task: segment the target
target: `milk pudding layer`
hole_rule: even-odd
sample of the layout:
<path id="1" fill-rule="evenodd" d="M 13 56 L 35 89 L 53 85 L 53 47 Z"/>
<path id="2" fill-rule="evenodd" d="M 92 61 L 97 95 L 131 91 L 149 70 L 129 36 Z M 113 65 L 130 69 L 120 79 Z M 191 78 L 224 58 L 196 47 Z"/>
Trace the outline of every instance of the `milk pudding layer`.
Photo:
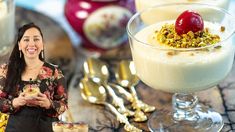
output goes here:
<path id="1" fill-rule="evenodd" d="M 149 1 L 143 0 L 136 0 L 135 2 L 137 10 L 140 11 L 147 8 L 157 4 L 170 3 L 200 3 L 207 4 L 222 8 L 227 9 L 229 5 L 230 0 L 182 0 L 178 1 L 172 0 L 147 0 Z"/>
<path id="2" fill-rule="evenodd" d="M 174 20 L 171 21 L 165 21 L 154 24 L 146 27 L 139 31 L 134 37 L 139 41 L 133 41 L 132 50 L 132 54 L 136 69 L 137 73 L 141 80 L 152 88 L 168 92 L 186 93 L 190 93 L 202 90 L 207 89 L 221 81 L 228 74 L 231 69 L 233 61 L 234 53 L 234 47 L 231 43 L 231 40 L 224 40 L 230 35 L 226 32 L 226 28 L 221 25 L 217 23 L 212 23 L 204 20 L 204 29 L 211 34 L 215 35 L 214 40 L 217 36 L 220 40 L 220 42 L 217 42 L 208 46 L 188 47 L 171 46 L 160 43 L 161 39 L 157 41 L 157 35 L 160 31 L 162 27 L 171 27 L 171 24 L 174 24 Z M 209 42 L 212 43 L 213 41 Z"/>

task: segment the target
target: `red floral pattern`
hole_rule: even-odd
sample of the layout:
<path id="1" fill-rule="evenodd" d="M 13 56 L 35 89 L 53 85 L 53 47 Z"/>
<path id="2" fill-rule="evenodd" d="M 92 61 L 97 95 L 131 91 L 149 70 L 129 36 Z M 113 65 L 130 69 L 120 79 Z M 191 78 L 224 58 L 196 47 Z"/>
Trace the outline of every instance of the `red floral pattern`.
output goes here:
<path id="1" fill-rule="evenodd" d="M 3 93 L 0 89 L 0 98 L 6 98 L 7 96 L 7 95 L 4 91 Z"/>
<path id="2" fill-rule="evenodd" d="M 52 78 L 53 70 L 48 67 L 44 66 L 41 68 L 41 70 L 39 76 L 38 76 L 40 80 L 47 79 L 49 79 L 51 76 Z"/>
<path id="3" fill-rule="evenodd" d="M 61 85 L 59 85 L 57 89 L 57 91 L 58 95 L 62 96 L 64 93 L 64 87 Z"/>
<path id="4" fill-rule="evenodd" d="M 49 63 L 45 62 L 40 71 L 36 81 L 38 85 L 41 85 L 40 90 L 43 93 L 48 97 L 51 102 L 51 106 L 53 106 L 49 109 L 45 110 L 46 114 L 51 117 L 57 117 L 64 112 L 67 108 L 67 100 L 68 98 L 67 93 L 67 89 L 65 80 L 61 70 L 56 66 Z M 6 113 L 13 113 L 18 111 L 18 109 L 14 109 L 12 105 L 12 101 L 15 97 L 2 91 L 4 86 L 4 80 L 6 79 L 4 75 L 0 74 L 0 111 Z M 0 73 L 4 73 L 1 71 L 5 71 L 7 70 L 7 66 L 6 65 L 0 67 Z M 20 93 L 19 91 L 18 94 Z"/>

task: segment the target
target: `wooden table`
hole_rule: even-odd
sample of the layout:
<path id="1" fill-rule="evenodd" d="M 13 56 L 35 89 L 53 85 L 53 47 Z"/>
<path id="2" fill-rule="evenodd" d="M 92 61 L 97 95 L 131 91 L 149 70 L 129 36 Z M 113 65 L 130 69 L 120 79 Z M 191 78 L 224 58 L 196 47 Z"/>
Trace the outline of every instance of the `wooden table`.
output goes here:
<path id="1" fill-rule="evenodd" d="M 109 109 L 102 106 L 91 104 L 83 100 L 80 94 L 79 87 L 78 85 L 79 81 L 83 76 L 82 67 L 81 65 L 87 56 L 81 54 L 79 56 L 79 63 L 78 68 L 73 78 L 69 88 L 69 107 L 76 122 L 77 121 L 82 121 L 89 124 L 90 131 L 93 132 L 99 131 L 106 132 L 123 131 L 123 125 L 117 122 L 115 117 L 109 110 Z M 219 85 L 207 90 L 196 93 L 199 98 L 201 103 L 210 107 L 221 114 L 224 120 L 225 124 L 221 132 L 231 132 L 235 131 L 235 62 L 233 68 L 228 77 L 222 82 Z M 140 82 L 136 88 L 139 96 L 143 101 L 149 104 L 156 106 L 157 109 L 165 109 L 170 110 L 172 109 L 171 105 L 171 98 L 172 94 L 166 93 L 152 89 L 141 82 Z M 124 59 L 129 59 L 131 58 L 130 54 L 130 50 L 127 44 L 123 50 L 117 48 L 117 52 L 113 52 L 112 56 L 118 56 L 115 58 L 108 58 L 104 56 L 100 58 L 109 63 L 111 73 L 113 73 L 112 70 L 118 62 L 119 60 Z M 143 129 L 145 131 L 149 131 L 147 127 L 146 122 L 142 123 L 137 123 L 133 122 L 133 119 L 129 119 L 133 124 L 139 128 Z"/>

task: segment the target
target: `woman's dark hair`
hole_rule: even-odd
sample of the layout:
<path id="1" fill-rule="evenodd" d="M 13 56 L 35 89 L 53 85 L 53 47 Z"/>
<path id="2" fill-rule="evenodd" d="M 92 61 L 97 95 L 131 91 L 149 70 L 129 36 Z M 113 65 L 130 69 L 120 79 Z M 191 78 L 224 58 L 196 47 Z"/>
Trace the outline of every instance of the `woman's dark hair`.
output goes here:
<path id="1" fill-rule="evenodd" d="M 9 59 L 8 66 L 8 68 L 6 76 L 5 86 L 3 90 L 9 94 L 13 94 L 12 95 L 16 94 L 17 90 L 17 85 L 21 80 L 21 76 L 25 69 L 26 65 L 26 63 L 23 54 L 19 49 L 19 45 L 18 44 L 21 40 L 24 34 L 27 30 L 31 28 L 35 28 L 38 29 L 43 39 L 43 35 L 40 28 L 36 25 L 33 23 L 29 23 L 24 25 L 18 29 L 18 32 L 14 47 Z M 41 55 L 43 54 L 42 51 L 39 56 L 39 59 L 43 61 L 44 61 L 44 57 Z M 21 58 L 20 56 L 21 53 Z"/>

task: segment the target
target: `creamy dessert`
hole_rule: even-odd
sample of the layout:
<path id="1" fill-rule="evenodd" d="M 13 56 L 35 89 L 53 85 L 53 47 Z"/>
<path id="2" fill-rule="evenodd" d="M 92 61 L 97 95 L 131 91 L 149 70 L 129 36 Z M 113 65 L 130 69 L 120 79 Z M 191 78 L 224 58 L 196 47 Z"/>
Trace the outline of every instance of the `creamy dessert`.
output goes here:
<path id="1" fill-rule="evenodd" d="M 36 95 L 37 97 L 40 92 L 40 90 L 38 86 L 39 85 L 29 84 L 29 85 L 25 85 L 25 87 L 23 89 L 23 93 L 25 93 L 25 97 L 29 98 L 27 99 L 32 99 L 36 97 Z"/>
<path id="2" fill-rule="evenodd" d="M 149 1 L 143 0 L 135 0 L 136 7 L 138 11 L 140 11 L 147 8 L 157 4 L 172 3 L 199 3 L 208 4 L 222 8 L 227 9 L 229 4 L 230 0 L 182 0 L 178 1 L 174 0 L 148 0 Z"/>
<path id="3" fill-rule="evenodd" d="M 84 123 L 74 123 L 58 122 L 53 122 L 52 127 L 53 127 L 53 131 L 56 132 L 88 132 L 88 125 Z"/>
<path id="4" fill-rule="evenodd" d="M 6 1 L 0 1 L 0 35 L 1 33 L 0 38 L 0 54 L 2 54 L 4 50 L 5 51 L 6 51 L 8 47 L 9 49 L 9 45 L 13 43 L 14 39 L 14 9 L 10 10 L 11 9 L 8 9 Z"/>
<path id="5" fill-rule="evenodd" d="M 176 35 L 175 28 L 171 26 L 175 24 L 175 19 L 171 21 L 165 21 L 156 23 L 146 27 L 141 30 L 134 36 L 139 41 L 134 41 L 131 48 L 132 52 L 132 55 L 138 75 L 143 82 L 153 88 L 169 92 L 189 93 L 198 91 L 209 88 L 213 86 L 223 79 L 224 79 L 231 69 L 234 55 L 234 47 L 230 39 L 227 40 L 230 34 L 226 32 L 226 28 L 217 23 L 212 23 L 204 20 L 203 31 L 198 27 L 199 33 L 190 31 L 185 35 L 179 28 Z M 166 29 L 168 36 L 175 35 L 174 39 L 169 39 L 163 36 Z M 185 25 L 189 27 L 193 27 L 192 23 L 186 23 Z M 178 40 L 177 36 L 181 36 Z M 196 42 L 198 38 L 200 42 Z"/>
<path id="6" fill-rule="evenodd" d="M 217 7 L 223 8 L 224 9 L 228 9 L 228 8 L 230 1 L 231 0 L 179 0 L 181 1 L 175 0 L 135 0 L 136 9 L 140 12 L 141 11 L 148 8 L 149 7 L 151 7 L 155 5 L 165 4 L 176 3 L 198 3 L 211 5 Z M 142 18 L 144 19 L 145 23 L 152 24 L 152 23 L 157 21 L 158 20 L 160 21 L 164 19 L 166 20 L 171 18 L 175 18 L 180 13 L 186 10 L 182 5 L 180 7 L 180 5 L 178 6 L 173 6 L 163 7 L 152 10 L 150 11 L 152 12 L 146 12 L 142 14 Z M 224 16 L 221 14 L 217 14 L 214 12 L 210 10 L 205 6 L 201 6 L 201 8 L 197 8 L 197 11 L 203 16 L 207 16 L 208 21 L 213 19 L 215 15 L 221 15 L 222 18 Z M 191 9 L 194 9 L 193 5 Z"/>
<path id="7" fill-rule="evenodd" d="M 53 131 L 56 132 L 63 132 L 64 124 L 63 122 L 53 122 L 52 125 Z"/>
<path id="8" fill-rule="evenodd" d="M 23 92 L 25 95 L 27 103 L 27 106 L 34 106 L 38 103 L 37 102 L 36 98 L 40 92 L 40 87 L 39 89 L 38 85 L 34 84 L 27 84 L 29 85 L 25 85 L 23 89 Z"/>

